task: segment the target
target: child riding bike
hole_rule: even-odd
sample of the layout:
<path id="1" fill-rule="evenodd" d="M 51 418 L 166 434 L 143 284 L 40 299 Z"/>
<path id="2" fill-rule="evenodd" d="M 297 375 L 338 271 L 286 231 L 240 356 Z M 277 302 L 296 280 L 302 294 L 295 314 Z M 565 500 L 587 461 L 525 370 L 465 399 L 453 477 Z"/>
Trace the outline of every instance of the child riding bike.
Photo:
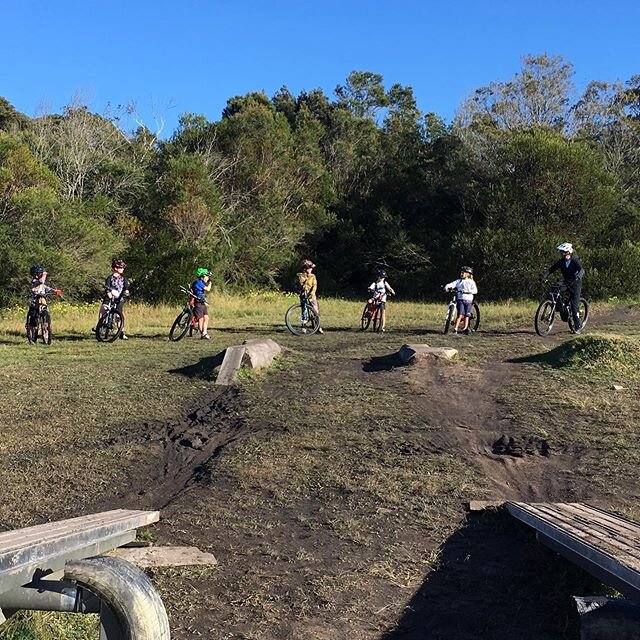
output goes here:
<path id="1" fill-rule="evenodd" d="M 195 270 L 196 279 L 192 284 L 190 288 L 195 298 L 193 310 L 194 315 L 197 320 L 199 330 L 201 335 L 201 339 L 209 340 L 208 327 L 209 318 L 208 309 L 208 304 L 205 296 L 211 289 L 212 284 L 210 280 L 212 273 L 208 268 L 200 267 Z"/>
<path id="2" fill-rule="evenodd" d="M 386 280 L 388 274 L 382 269 L 377 270 L 377 276 L 376 281 L 371 284 L 367 289 L 374 294 L 368 301 L 369 304 L 373 304 L 374 298 L 379 305 L 381 317 L 379 327 L 379 332 L 385 332 L 386 318 L 386 308 L 387 294 L 395 295 L 395 292 Z"/>
<path id="3" fill-rule="evenodd" d="M 457 334 L 461 324 L 464 324 L 463 331 L 466 335 L 470 333 L 469 323 L 472 313 L 472 306 L 474 297 L 478 292 L 477 286 L 474 280 L 472 267 L 468 266 L 462 266 L 460 270 L 460 278 L 444 286 L 445 291 L 457 290 L 457 318 L 454 327 L 453 332 Z"/>
<path id="4" fill-rule="evenodd" d="M 124 317 L 123 311 L 124 299 L 129 296 L 129 280 L 125 277 L 123 272 L 127 265 L 123 260 L 115 258 L 112 262 L 112 267 L 113 273 L 105 279 L 103 300 L 98 315 L 98 322 L 109 310 L 109 304 L 111 300 L 117 300 L 116 310 Z M 122 331 L 119 337 L 124 340 L 128 340 L 128 336 Z M 91 331 L 96 332 L 97 324 Z"/>

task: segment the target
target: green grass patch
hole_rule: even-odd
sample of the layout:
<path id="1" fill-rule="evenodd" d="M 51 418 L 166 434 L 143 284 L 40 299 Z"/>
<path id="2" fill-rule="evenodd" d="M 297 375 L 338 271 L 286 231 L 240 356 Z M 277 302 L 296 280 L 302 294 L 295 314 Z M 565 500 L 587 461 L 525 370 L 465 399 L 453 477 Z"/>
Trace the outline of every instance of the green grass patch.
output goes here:
<path id="1" fill-rule="evenodd" d="M 580 336 L 572 340 L 568 340 L 559 346 L 541 355 L 531 358 L 531 360 L 557 368 L 589 369 L 610 372 L 636 373 L 640 356 L 640 339 L 618 336 L 593 334 Z"/>

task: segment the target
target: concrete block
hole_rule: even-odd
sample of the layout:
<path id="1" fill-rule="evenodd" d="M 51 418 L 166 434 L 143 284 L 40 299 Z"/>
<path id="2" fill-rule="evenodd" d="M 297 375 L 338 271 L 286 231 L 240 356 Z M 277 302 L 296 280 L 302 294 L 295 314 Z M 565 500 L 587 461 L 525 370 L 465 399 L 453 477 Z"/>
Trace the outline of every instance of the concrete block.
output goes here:
<path id="1" fill-rule="evenodd" d="M 237 380 L 237 374 L 242 364 L 245 353 L 245 346 L 231 346 L 226 349 L 223 361 L 216 379 L 216 385 L 233 385 Z"/>
<path id="2" fill-rule="evenodd" d="M 434 358 L 450 360 L 454 359 L 458 353 L 456 349 L 448 347 L 431 347 L 425 344 L 405 344 L 399 350 L 398 355 L 401 361 L 405 364 L 412 364 L 419 361 Z"/>
<path id="3" fill-rule="evenodd" d="M 245 354 L 244 361 L 250 368 L 258 370 L 267 367 L 271 365 L 275 357 L 282 353 L 282 348 L 273 340 L 268 338 L 266 339 L 255 339 L 244 341 L 242 346 L 245 348 Z"/>

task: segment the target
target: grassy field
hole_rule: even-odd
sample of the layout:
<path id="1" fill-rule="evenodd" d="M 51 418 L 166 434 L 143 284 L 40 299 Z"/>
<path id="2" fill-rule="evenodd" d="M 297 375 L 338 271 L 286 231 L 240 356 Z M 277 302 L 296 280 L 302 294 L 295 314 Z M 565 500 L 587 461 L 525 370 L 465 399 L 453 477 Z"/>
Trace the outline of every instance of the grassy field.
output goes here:
<path id="1" fill-rule="evenodd" d="M 131 305 L 126 309 L 128 341 L 99 345 L 90 332 L 97 308 L 52 304 L 54 344 L 28 346 L 23 336 L 24 309 L 7 309 L 0 319 L 0 394 L 4 416 L 0 446 L 0 528 L 9 529 L 85 513 L 108 506 L 163 507 L 164 520 L 150 534 L 161 543 L 187 543 L 216 553 L 219 568 L 157 570 L 152 574 L 168 606 L 175 638 L 393 638 L 418 621 L 407 618 L 407 607 L 420 611 L 414 601 L 424 589 L 433 602 L 444 602 L 447 580 L 459 575 L 464 584 L 472 583 L 459 559 L 461 544 L 473 541 L 521 539 L 536 563 L 549 563 L 510 522 L 466 519 L 463 503 L 474 498 L 589 499 L 638 519 L 638 421 L 640 378 L 634 365 L 640 333 L 639 314 L 629 305 L 597 305 L 587 335 L 574 339 L 559 325 L 548 340 L 531 333 L 535 303 L 482 304 L 482 332 L 470 337 L 441 335 L 446 304 L 390 303 L 387 334 L 357 332 L 363 302 L 320 300 L 325 335 L 296 339 L 283 328 L 284 311 L 296 299 L 279 293 L 215 298 L 209 342 L 186 338 L 177 344 L 167 341 L 168 330 L 180 307 Z M 271 372 L 243 376 L 238 394 L 221 394 L 213 389 L 212 357 L 229 345 L 268 335 L 290 350 Z M 27 617 L 0 627 L 1 639 L 90 638 L 92 621 L 73 621 L 49 614 Z M 459 363 L 428 368 L 397 368 L 391 355 L 406 341 L 459 347 Z M 575 622 L 558 626 L 521 603 L 520 624 L 536 631 L 532 638 L 575 638 Z M 532 454 L 506 460 L 491 453 L 492 443 L 504 434 L 524 443 L 548 442 L 553 454 L 548 458 Z M 531 584 L 558 599 L 584 579 L 556 563 L 548 569 L 550 584 Z M 214 442 L 210 455 L 177 446 L 185 434 Z M 491 623 L 504 631 L 519 632 L 506 611 Z M 446 629 L 456 625 L 443 613 L 430 627 Z M 517 569 L 502 560 L 495 566 L 507 576 Z M 162 476 L 168 460 L 186 467 Z M 465 610 L 480 605 L 468 593 Z M 500 597 L 483 583 L 487 597 Z M 613 381 L 625 389 L 612 391 Z"/>

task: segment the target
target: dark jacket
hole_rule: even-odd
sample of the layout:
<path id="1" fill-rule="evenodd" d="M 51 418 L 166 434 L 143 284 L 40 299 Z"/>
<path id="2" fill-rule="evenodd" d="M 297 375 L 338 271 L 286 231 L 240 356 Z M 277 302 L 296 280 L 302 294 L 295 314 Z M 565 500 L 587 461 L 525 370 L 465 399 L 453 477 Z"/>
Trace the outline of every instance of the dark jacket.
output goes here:
<path id="1" fill-rule="evenodd" d="M 565 284 L 570 285 L 582 279 L 585 273 L 585 271 L 579 260 L 577 255 L 574 253 L 567 267 L 566 259 L 562 258 L 552 265 L 545 274 L 545 279 L 550 274 L 559 269 L 561 270 Z"/>

